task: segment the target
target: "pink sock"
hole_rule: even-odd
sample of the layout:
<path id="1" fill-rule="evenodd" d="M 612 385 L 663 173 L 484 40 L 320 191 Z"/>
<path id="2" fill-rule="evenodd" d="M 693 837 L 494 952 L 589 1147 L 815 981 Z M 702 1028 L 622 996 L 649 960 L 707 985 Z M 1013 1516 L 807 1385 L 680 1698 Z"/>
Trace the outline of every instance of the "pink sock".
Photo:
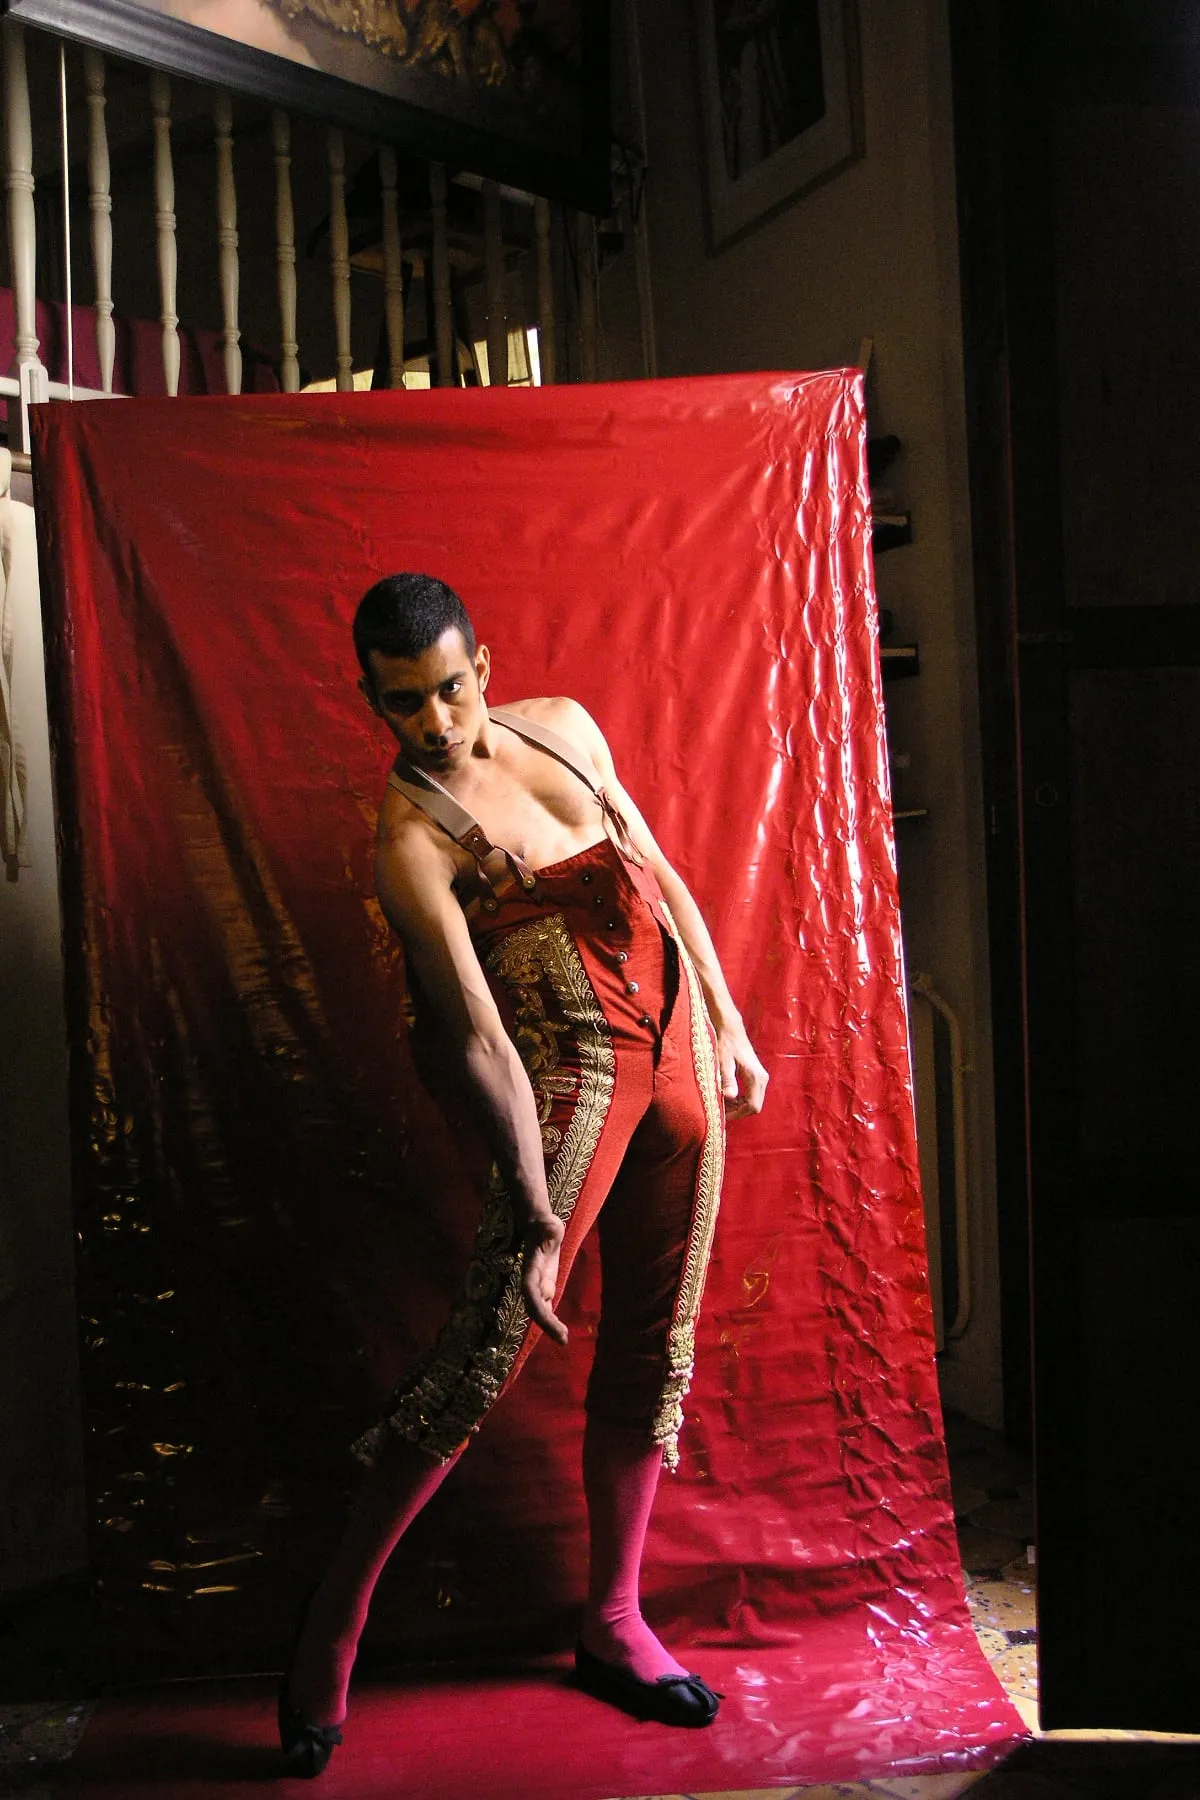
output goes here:
<path id="1" fill-rule="evenodd" d="M 621 1667 L 645 1682 L 688 1673 L 664 1648 L 641 1616 L 638 1583 L 644 1543 L 662 1463 L 661 1445 L 648 1445 L 646 1433 L 611 1426 L 589 1417 L 585 1431 L 583 1465 L 590 1534 L 589 1594 L 580 1636 L 584 1647 L 603 1661 Z"/>
<path id="2" fill-rule="evenodd" d="M 347 1688 L 375 1584 L 397 1542 L 454 1466 L 455 1459 L 442 1465 L 397 1436 L 386 1444 L 374 1468 L 366 1476 L 345 1532 L 332 1561 L 309 1604 L 304 1631 L 297 1646 L 288 1680 L 288 1701 L 307 1724 L 340 1724 L 345 1716 Z"/>

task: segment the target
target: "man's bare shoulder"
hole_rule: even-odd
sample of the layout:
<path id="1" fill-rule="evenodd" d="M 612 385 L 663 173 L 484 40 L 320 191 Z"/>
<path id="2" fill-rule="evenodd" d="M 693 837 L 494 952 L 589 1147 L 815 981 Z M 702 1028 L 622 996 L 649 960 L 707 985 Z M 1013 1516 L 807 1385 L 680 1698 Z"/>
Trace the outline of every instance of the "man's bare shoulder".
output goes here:
<path id="1" fill-rule="evenodd" d="M 391 861 L 398 860 L 415 868 L 431 872 L 439 868 L 454 869 L 454 846 L 444 831 L 417 806 L 389 784 L 380 805 L 377 830 L 377 855 Z"/>
<path id="2" fill-rule="evenodd" d="M 606 748 L 603 734 L 593 718 L 579 702 L 567 696 L 533 698 L 504 703 L 504 710 L 522 715 L 557 732 L 573 744 L 584 750 L 594 758 Z"/>

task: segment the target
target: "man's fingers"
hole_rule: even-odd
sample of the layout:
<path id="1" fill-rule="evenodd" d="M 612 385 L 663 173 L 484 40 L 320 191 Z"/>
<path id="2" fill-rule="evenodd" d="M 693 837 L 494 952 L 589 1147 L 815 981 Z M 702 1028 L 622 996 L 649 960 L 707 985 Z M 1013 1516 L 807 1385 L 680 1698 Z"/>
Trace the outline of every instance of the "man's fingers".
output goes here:
<path id="1" fill-rule="evenodd" d="M 551 1309 L 547 1308 L 543 1317 L 538 1322 L 545 1333 L 562 1348 L 568 1344 L 568 1329 L 557 1317 Z"/>
<path id="2" fill-rule="evenodd" d="M 729 1086 L 725 1086 L 727 1121 L 760 1113 L 764 1103 L 767 1083 L 769 1078 L 766 1071 L 760 1068 L 740 1071 L 741 1077 L 740 1086 L 735 1082 L 731 1098 Z"/>
<path id="3" fill-rule="evenodd" d="M 538 1289 L 536 1280 L 526 1280 L 524 1292 L 526 1307 L 531 1317 L 555 1342 L 565 1346 L 568 1340 L 568 1329 L 558 1318 L 551 1303 L 546 1300 Z"/>
<path id="4" fill-rule="evenodd" d="M 566 1345 L 568 1338 L 567 1329 L 554 1312 L 553 1304 L 558 1271 L 559 1251 L 562 1234 L 560 1230 L 551 1242 L 536 1243 L 527 1250 L 523 1281 L 523 1293 L 527 1310 L 531 1318 L 558 1344 Z"/>

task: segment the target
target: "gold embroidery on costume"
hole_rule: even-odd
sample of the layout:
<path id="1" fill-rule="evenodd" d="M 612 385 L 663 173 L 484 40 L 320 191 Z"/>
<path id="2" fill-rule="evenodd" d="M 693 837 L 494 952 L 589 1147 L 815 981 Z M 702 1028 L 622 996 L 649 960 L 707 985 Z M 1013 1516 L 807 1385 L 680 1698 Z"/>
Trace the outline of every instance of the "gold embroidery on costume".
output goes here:
<path id="1" fill-rule="evenodd" d="M 719 1209 L 725 1145 L 724 1114 L 715 1051 L 701 988 L 692 961 L 664 904 L 663 912 L 676 943 L 689 990 L 693 1060 L 708 1125 L 697 1179 L 695 1201 L 684 1262 L 667 1339 L 667 1374 L 652 1426 L 653 1440 L 663 1445 L 665 1466 L 673 1471 L 679 1464 L 678 1434 L 683 1422 L 683 1400 L 689 1390 L 694 1368 L 696 1327 Z"/>
<path id="2" fill-rule="evenodd" d="M 517 1019 L 516 1044 L 535 1091 L 547 1155 L 554 1155 L 546 1176 L 551 1209 L 565 1224 L 573 1210 L 608 1114 L 615 1078 L 615 1057 L 610 1030 L 562 914 L 555 914 L 507 934 L 487 955 L 487 966 L 511 992 Z M 530 1326 L 522 1292 L 522 1268 L 509 1195 L 497 1170 L 493 1169 L 462 1294 L 432 1349 L 419 1359 L 390 1399 L 386 1418 L 353 1445 L 354 1455 L 370 1465 L 392 1430 L 420 1446 L 445 1462 L 478 1427 L 504 1385 Z M 554 1098 L 575 1094 L 575 1104 L 565 1132 L 546 1126 Z M 579 1076 L 562 1069 L 558 1037 L 574 1033 L 580 1061 Z M 551 996 L 563 1023 L 550 1020 L 545 1002 Z"/>
<path id="3" fill-rule="evenodd" d="M 488 956 L 488 967 L 501 976 L 512 997 L 516 1029 L 515 1043 L 535 1093 L 544 1153 L 552 1156 L 561 1143 L 562 1133 L 549 1124 L 555 1098 L 566 1098 L 575 1092 L 578 1078 L 571 1072 L 561 1070 L 558 1037 L 571 1031 L 570 1025 L 557 1023 L 548 1018 L 545 1001 L 538 985 L 546 977 L 542 964 L 525 948 L 523 929 L 512 936 L 523 941 L 515 945 L 510 937 Z"/>

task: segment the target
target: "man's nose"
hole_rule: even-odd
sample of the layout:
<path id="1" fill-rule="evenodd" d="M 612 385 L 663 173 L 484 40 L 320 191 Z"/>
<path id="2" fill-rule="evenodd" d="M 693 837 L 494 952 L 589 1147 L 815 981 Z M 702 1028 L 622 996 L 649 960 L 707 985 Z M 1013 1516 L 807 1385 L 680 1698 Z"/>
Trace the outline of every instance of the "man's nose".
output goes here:
<path id="1" fill-rule="evenodd" d="M 422 714 L 422 730 L 426 739 L 432 742 L 442 739 L 448 734 L 450 722 L 449 708 L 439 698 L 434 697 L 426 704 Z"/>

